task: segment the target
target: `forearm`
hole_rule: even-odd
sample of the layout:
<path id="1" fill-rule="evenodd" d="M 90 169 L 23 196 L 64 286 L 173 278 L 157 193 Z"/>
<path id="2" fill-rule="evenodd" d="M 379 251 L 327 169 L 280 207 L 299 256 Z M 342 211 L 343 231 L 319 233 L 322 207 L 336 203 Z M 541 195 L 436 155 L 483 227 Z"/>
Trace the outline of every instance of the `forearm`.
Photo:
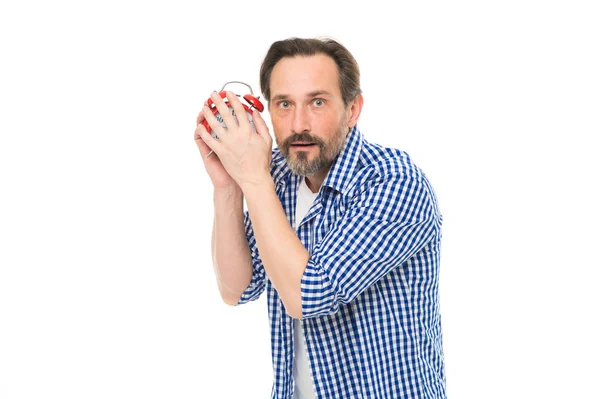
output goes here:
<path id="1" fill-rule="evenodd" d="M 243 194 L 239 188 L 223 190 L 215 190 L 213 195 L 214 207 L 214 217 L 212 237 L 212 253 L 213 265 L 220 292 L 224 301 L 231 305 L 235 305 L 244 291 L 250 283 L 252 276 L 252 263 L 244 226 L 243 201 Z"/>
<path id="2" fill-rule="evenodd" d="M 256 241 L 266 273 L 270 279 L 283 301 L 287 311 L 292 317 L 298 318 L 302 317 L 300 284 L 305 268 L 310 256 L 290 225 L 271 181 L 245 190 L 246 200 L 252 221 Z"/>

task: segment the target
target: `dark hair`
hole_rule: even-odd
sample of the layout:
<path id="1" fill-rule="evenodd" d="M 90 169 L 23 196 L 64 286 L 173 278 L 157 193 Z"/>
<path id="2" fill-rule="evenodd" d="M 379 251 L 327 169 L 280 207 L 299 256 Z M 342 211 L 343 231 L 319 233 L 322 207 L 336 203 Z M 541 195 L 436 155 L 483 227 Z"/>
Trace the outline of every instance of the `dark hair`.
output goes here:
<path id="1" fill-rule="evenodd" d="M 274 42 L 269 49 L 262 63 L 260 71 L 260 85 L 264 98 L 269 102 L 271 97 L 270 86 L 270 79 L 272 71 L 276 64 L 283 58 L 287 57 L 306 56 L 310 56 L 318 54 L 323 54 L 332 58 L 338 67 L 339 77 L 339 85 L 344 105 L 348 105 L 353 100 L 362 92 L 360 86 L 360 74 L 358 65 L 352 54 L 340 43 L 330 38 L 318 39 L 309 39 L 292 37 L 287 39 Z"/>

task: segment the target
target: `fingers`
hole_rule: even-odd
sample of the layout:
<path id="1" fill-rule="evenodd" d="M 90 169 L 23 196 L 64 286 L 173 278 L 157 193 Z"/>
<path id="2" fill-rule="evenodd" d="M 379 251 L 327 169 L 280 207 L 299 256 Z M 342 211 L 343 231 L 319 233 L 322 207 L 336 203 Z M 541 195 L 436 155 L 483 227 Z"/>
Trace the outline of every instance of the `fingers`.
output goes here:
<path id="1" fill-rule="evenodd" d="M 227 90 L 226 95 L 230 105 L 233 109 L 237 117 L 238 125 L 242 128 L 248 130 L 250 127 L 250 123 L 248 118 L 246 115 L 246 111 L 238 98 L 234 93 Z"/>
<path id="2" fill-rule="evenodd" d="M 197 127 L 195 135 L 196 140 L 203 156 L 206 157 L 211 150 L 218 154 L 223 145 L 227 144 L 235 136 L 235 132 L 252 132 L 250 120 L 242 103 L 233 92 L 227 91 L 226 93 L 227 103 L 222 99 L 219 93 L 215 92 L 211 93 L 210 98 L 214 106 L 221 116 L 224 124 L 230 128 L 228 129 L 214 116 L 215 110 L 208 107 L 206 103 L 197 118 Z M 267 143 L 272 146 L 272 140 L 265 122 L 262 118 L 257 110 L 254 110 L 252 118 L 258 133 L 263 139 Z M 208 124 L 219 139 L 214 139 L 211 134 L 207 132 L 204 123 Z M 232 109 L 237 117 L 237 122 L 231 111 Z M 208 150 L 204 146 L 210 147 Z M 238 130 L 238 125 L 241 130 Z"/>
<path id="3" fill-rule="evenodd" d="M 220 96 L 220 94 L 215 91 L 210 95 L 212 101 L 214 105 L 217 109 L 223 119 L 224 122 L 227 127 L 230 128 L 237 126 L 237 123 L 228 106 L 223 100 Z M 231 92 L 227 92 L 227 97 L 229 101 L 229 99 Z"/>
<path id="4" fill-rule="evenodd" d="M 270 134 L 267 126 L 266 123 L 260 114 L 259 110 L 254 110 L 252 115 L 253 117 L 253 121 L 256 128 L 257 132 L 265 141 L 271 145 L 272 145 L 272 138 Z"/>
<path id="5" fill-rule="evenodd" d="M 213 113 L 208 107 L 209 106 L 204 106 L 202 109 L 201 113 L 203 114 L 204 118 L 208 123 L 213 131 L 214 131 L 219 138 L 221 138 L 225 135 L 222 134 L 226 131 L 225 130 L 222 125 L 217 119 Z"/>
<path id="6" fill-rule="evenodd" d="M 204 141 L 202 137 L 202 136 L 206 131 L 205 127 L 201 124 L 198 124 L 198 125 L 195 130 L 194 135 L 194 139 L 199 149 L 201 155 L 203 159 L 205 159 L 207 155 L 211 150 L 211 149 Z"/>
<path id="7" fill-rule="evenodd" d="M 198 115 L 196 121 L 197 125 L 202 123 L 205 119 L 204 115 L 203 114 L 201 110 Z"/>
<path id="8" fill-rule="evenodd" d="M 222 144 L 209 133 L 206 129 L 203 124 L 199 124 L 196 129 L 194 134 L 194 138 L 197 144 L 204 161 L 212 150 L 218 155 L 218 153 L 221 149 Z"/>

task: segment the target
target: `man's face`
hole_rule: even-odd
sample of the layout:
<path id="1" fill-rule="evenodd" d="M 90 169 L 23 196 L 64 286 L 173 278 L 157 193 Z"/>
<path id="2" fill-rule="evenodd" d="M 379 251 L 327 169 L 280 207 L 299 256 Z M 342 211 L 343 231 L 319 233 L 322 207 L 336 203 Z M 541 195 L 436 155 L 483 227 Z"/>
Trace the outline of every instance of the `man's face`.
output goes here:
<path id="1" fill-rule="evenodd" d="M 331 58 L 322 54 L 312 56 L 290 57 L 281 59 L 274 67 L 270 79 L 271 97 L 269 106 L 276 142 L 292 171 L 300 176 L 310 176 L 323 169 L 330 167 L 342 148 L 349 130 L 348 119 L 349 111 L 344 107 L 339 86 L 339 79 L 337 66 Z"/>

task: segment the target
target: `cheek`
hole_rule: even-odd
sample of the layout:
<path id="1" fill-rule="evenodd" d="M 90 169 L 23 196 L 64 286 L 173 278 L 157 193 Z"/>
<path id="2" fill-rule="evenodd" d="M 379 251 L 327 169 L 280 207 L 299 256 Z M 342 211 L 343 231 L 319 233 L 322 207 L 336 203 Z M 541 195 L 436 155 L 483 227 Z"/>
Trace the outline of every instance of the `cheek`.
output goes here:
<path id="1" fill-rule="evenodd" d="M 334 112 L 327 112 L 314 119 L 313 129 L 318 132 L 328 137 L 329 141 L 333 135 L 337 134 L 340 124 L 340 116 Z"/>
<path id="2" fill-rule="evenodd" d="M 273 113 L 269 116 L 271 116 L 271 122 L 274 130 L 278 131 L 282 131 L 285 127 L 286 123 L 286 118 L 283 118 L 275 113 Z"/>

